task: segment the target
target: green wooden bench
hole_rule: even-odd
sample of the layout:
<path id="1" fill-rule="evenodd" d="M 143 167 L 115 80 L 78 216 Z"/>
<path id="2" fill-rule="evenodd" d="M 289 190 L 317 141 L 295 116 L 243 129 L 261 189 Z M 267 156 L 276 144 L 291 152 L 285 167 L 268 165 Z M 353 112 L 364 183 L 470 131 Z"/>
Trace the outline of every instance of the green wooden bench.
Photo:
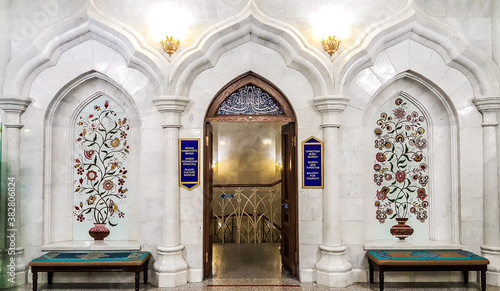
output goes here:
<path id="1" fill-rule="evenodd" d="M 486 273 L 489 260 L 470 252 L 462 250 L 371 250 L 366 253 L 369 264 L 369 279 L 371 284 L 374 281 L 373 276 L 374 270 L 379 270 L 379 286 L 381 291 L 384 289 L 384 272 L 389 271 L 462 271 L 464 276 L 464 281 L 468 283 L 468 271 L 477 271 L 481 272 L 481 289 L 486 291 Z"/>
<path id="2" fill-rule="evenodd" d="M 50 252 L 35 259 L 29 263 L 33 274 L 33 291 L 37 291 L 38 272 L 48 272 L 48 284 L 52 284 L 52 277 L 54 272 L 103 272 L 110 271 L 135 272 L 135 290 L 139 291 L 139 284 L 140 272 L 143 271 L 144 275 L 144 283 L 147 284 L 147 277 L 148 261 L 151 256 L 150 252 L 141 252 L 121 251 L 111 252 L 88 251 L 84 252 Z"/>

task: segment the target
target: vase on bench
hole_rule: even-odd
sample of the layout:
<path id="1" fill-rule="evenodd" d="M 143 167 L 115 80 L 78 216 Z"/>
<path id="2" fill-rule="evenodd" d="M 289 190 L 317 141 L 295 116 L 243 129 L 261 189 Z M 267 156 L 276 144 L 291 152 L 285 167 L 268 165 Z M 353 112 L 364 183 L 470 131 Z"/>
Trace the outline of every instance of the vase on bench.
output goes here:
<path id="1" fill-rule="evenodd" d="M 96 240 L 102 240 L 109 235 L 110 231 L 105 225 L 107 224 L 105 223 L 94 223 L 94 227 L 92 227 L 89 231 L 89 235 Z"/>
<path id="2" fill-rule="evenodd" d="M 398 224 L 395 225 L 391 227 L 390 232 L 392 235 L 402 240 L 412 235 L 414 231 L 414 229 L 410 226 L 406 224 L 408 218 L 395 218 L 398 223 Z"/>

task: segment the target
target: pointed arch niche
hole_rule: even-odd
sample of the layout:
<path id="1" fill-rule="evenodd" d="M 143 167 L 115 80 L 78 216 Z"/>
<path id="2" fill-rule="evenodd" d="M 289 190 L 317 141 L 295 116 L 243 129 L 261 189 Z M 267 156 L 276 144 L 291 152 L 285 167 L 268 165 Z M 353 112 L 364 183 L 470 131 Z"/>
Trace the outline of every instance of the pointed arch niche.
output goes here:
<path id="1" fill-rule="evenodd" d="M 130 96 L 124 89 L 109 78 L 97 72 L 90 72 L 74 79 L 60 90 L 49 105 L 45 117 L 45 138 L 44 145 L 45 150 L 44 229 L 44 244 L 48 245 L 60 242 L 92 240 L 89 235 L 75 235 L 77 218 L 74 214 L 75 206 L 79 206 L 75 199 L 75 192 L 78 188 L 75 173 L 75 159 L 81 151 L 74 145 L 80 133 L 76 130 L 79 117 L 83 114 L 82 110 L 90 108 L 95 109 L 99 101 L 102 110 L 105 105 L 105 100 L 109 100 L 109 106 L 115 105 L 119 110 L 119 114 L 126 116 L 129 127 L 126 138 L 127 143 L 130 147 L 127 159 L 127 205 L 121 204 L 127 218 L 121 221 L 117 220 L 120 229 L 106 238 L 107 241 L 119 240 L 123 241 L 138 240 L 138 227 L 135 222 L 140 220 L 138 216 L 139 210 L 139 175 L 138 170 L 140 166 L 139 156 L 140 132 L 141 124 L 137 110 Z M 111 231 L 113 233 L 113 227 L 108 227 Z"/>
<path id="2" fill-rule="evenodd" d="M 408 222 L 416 231 L 410 239 L 425 241 L 437 241 L 452 244 L 459 243 L 459 218 L 458 214 L 459 192 L 459 180 L 458 165 L 459 161 L 458 148 L 458 120 L 456 111 L 447 95 L 434 84 L 417 73 L 408 71 L 395 77 L 376 93 L 368 105 L 363 118 L 364 153 L 365 167 L 364 197 L 365 213 L 364 219 L 365 231 L 365 241 L 372 242 L 382 240 L 394 240 L 389 231 L 392 226 L 398 223 L 393 219 L 387 219 L 382 224 L 377 217 L 375 202 L 375 196 L 380 187 L 374 182 L 374 169 L 375 155 L 374 130 L 380 117 L 380 110 L 390 102 L 394 101 L 400 96 L 409 103 L 408 108 L 412 107 L 423 116 L 427 123 L 426 135 L 427 141 L 427 166 L 426 173 L 429 177 L 426 187 L 426 200 L 429 204 L 427 211 L 428 218 L 423 222 L 418 220 L 412 215 Z"/>

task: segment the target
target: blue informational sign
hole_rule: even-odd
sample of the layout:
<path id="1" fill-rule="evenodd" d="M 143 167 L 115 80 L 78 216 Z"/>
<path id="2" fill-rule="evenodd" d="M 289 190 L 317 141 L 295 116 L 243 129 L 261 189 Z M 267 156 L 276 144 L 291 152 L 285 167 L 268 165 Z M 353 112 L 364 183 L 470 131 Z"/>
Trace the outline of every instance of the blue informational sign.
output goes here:
<path id="1" fill-rule="evenodd" d="M 200 144 L 200 139 L 179 139 L 179 174 L 180 186 L 181 186 L 189 190 L 191 190 L 200 184 L 200 179 L 199 175 L 200 163 L 199 164 L 200 156 L 199 146 Z"/>
<path id="2" fill-rule="evenodd" d="M 315 137 L 311 137 L 302 142 L 303 162 L 303 169 L 302 173 L 303 179 L 303 188 L 323 188 L 324 183 L 323 170 L 323 142 Z"/>

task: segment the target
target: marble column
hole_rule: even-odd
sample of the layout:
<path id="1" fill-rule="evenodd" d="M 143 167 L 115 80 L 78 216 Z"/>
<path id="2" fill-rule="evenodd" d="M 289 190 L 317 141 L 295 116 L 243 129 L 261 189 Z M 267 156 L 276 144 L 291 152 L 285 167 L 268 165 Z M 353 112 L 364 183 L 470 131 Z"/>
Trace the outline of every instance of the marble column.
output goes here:
<path id="1" fill-rule="evenodd" d="M 178 178 L 178 142 L 180 123 L 180 116 L 189 102 L 188 97 L 176 96 L 158 96 L 153 99 L 154 103 L 163 116 L 163 121 L 162 126 L 164 130 L 164 174 L 165 176 L 163 189 L 163 222 L 162 241 L 161 245 L 157 246 L 158 256 L 157 260 L 154 265 L 157 277 L 157 282 L 159 287 L 173 287 L 185 284 L 187 283 L 187 276 L 188 264 L 183 256 L 183 252 L 184 246 L 180 244 L 180 190 Z"/>
<path id="2" fill-rule="evenodd" d="M 22 260 L 23 249 L 21 239 L 21 201 L 20 186 L 26 181 L 22 181 L 20 175 L 20 129 L 24 126 L 21 122 L 21 116 L 25 111 L 32 99 L 19 96 L 5 96 L 0 99 L 0 108 L 2 111 L 2 123 L 4 127 L 4 131 L 2 134 L 3 148 L 4 152 L 2 154 L 5 159 L 2 164 L 2 191 L 8 190 L 2 198 L 8 200 L 1 203 L 5 205 L 6 212 L 1 214 L 6 216 L 4 233 L 5 245 L 2 251 L 3 259 L 2 264 L 7 262 L 7 270 L 3 271 L 5 266 L 2 266 L 2 273 L 0 279 L 8 285 L 4 287 L 25 285 L 26 281 L 27 266 Z"/>
<path id="3" fill-rule="evenodd" d="M 483 121 L 482 125 L 483 129 L 483 241 L 484 245 L 481 246 L 482 255 L 489 259 L 490 263 L 487 274 L 487 284 L 491 285 L 500 286 L 500 225 L 499 202 L 498 151 L 497 124 L 498 126 L 498 113 L 500 110 L 500 97 L 485 97 L 472 100 L 483 116 Z"/>
<path id="4" fill-rule="evenodd" d="M 334 287 L 344 287 L 350 285 L 354 282 L 352 267 L 348 260 L 348 256 L 346 253 L 346 246 L 342 245 L 341 222 L 340 187 L 340 180 L 339 169 L 341 166 L 339 146 L 340 144 L 340 116 L 350 99 L 335 95 L 325 96 L 315 97 L 313 101 L 317 109 L 322 115 L 322 122 L 324 145 L 324 173 L 325 179 L 323 194 L 323 244 L 318 247 L 321 255 L 316 264 L 316 276 L 318 284 Z"/>

